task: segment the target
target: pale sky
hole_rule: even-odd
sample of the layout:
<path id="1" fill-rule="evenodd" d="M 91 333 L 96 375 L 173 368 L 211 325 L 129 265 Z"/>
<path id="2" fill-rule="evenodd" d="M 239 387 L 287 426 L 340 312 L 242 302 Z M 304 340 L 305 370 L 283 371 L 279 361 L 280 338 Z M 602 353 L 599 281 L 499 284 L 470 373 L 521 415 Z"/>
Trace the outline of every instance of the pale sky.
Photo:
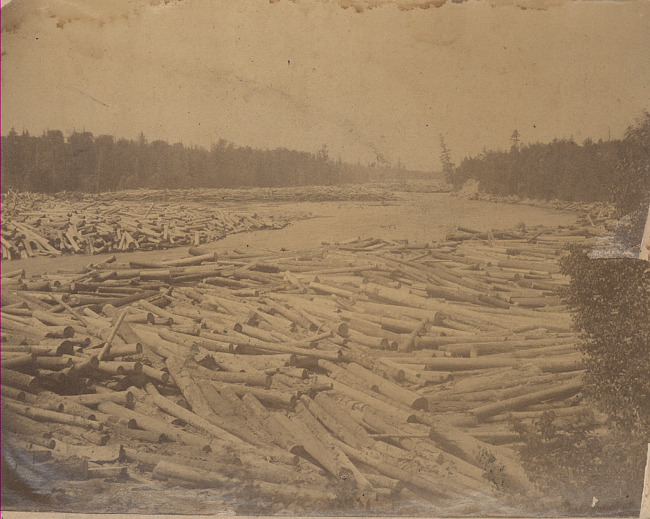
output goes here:
<path id="1" fill-rule="evenodd" d="M 314 151 L 328 143 L 331 156 L 353 161 L 371 162 L 380 154 L 390 161 L 421 169 L 439 169 L 439 135 L 443 133 L 455 161 L 488 147 L 507 147 L 511 132 L 517 127 L 524 142 L 572 136 L 576 139 L 618 137 L 650 104 L 650 1 L 592 2 L 554 0 L 546 10 L 519 7 L 541 7 L 546 0 L 476 0 L 426 9 L 401 10 L 391 4 L 365 10 L 345 9 L 331 1 L 192 0 L 165 2 L 138 0 L 16 0 L 2 12 L 2 134 L 12 127 L 38 134 L 45 129 L 82 130 L 134 139 L 142 130 L 150 140 L 158 138 L 208 146 L 220 138 L 261 148 L 286 147 Z M 356 0 L 359 6 L 383 2 Z"/>

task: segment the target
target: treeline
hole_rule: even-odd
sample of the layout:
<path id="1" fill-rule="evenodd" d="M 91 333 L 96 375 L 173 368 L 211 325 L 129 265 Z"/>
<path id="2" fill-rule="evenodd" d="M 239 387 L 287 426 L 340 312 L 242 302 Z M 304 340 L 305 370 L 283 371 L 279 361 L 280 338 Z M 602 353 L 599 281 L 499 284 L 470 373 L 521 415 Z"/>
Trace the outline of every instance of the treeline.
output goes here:
<path id="1" fill-rule="evenodd" d="M 499 151 L 487 150 L 478 156 L 465 158 L 458 166 L 450 165 L 448 155 L 444 147 L 441 158 L 447 173 L 447 178 L 457 189 L 470 179 L 478 181 L 480 191 L 501 196 L 514 195 L 539 199 L 557 199 L 573 201 L 605 201 L 618 202 L 628 197 L 634 206 L 634 199 L 648 191 L 650 174 L 647 167 L 631 170 L 626 164 L 638 164 L 649 163 L 648 135 L 650 131 L 650 115 L 646 112 L 638 123 L 628 129 L 625 139 L 594 142 L 588 139 L 581 145 L 570 139 L 556 139 L 549 143 L 519 144 L 517 131 L 513 135 L 513 142 L 509 151 Z"/>
<path id="2" fill-rule="evenodd" d="M 455 170 L 452 179 L 453 184 L 457 186 L 470 179 L 478 180 L 480 191 L 502 196 L 513 195 L 542 199 L 559 199 L 575 201 L 599 201 L 608 199 L 608 186 L 615 167 L 621 143 L 619 140 L 594 143 L 587 140 L 582 146 L 571 140 L 557 139 L 548 144 L 536 143 L 519 147 L 514 146 L 508 151 L 497 151 L 487 150 L 477 157 L 465 158 Z"/>
<path id="3" fill-rule="evenodd" d="M 331 160 L 325 145 L 317 154 L 284 149 L 264 150 L 238 146 L 223 139 L 209 149 L 158 140 L 150 142 L 141 134 L 138 140 L 116 139 L 109 135 L 94 136 L 91 132 L 74 132 L 66 138 L 60 130 L 45 131 L 41 136 L 34 136 L 25 131 L 20 135 L 12 129 L 1 141 L 2 192 L 12 189 L 42 192 L 75 191 L 96 192 L 136 188 L 155 188 L 213 187 L 218 188 L 299 186 L 362 182 L 394 176 L 402 170 L 376 165 L 362 166 Z"/>

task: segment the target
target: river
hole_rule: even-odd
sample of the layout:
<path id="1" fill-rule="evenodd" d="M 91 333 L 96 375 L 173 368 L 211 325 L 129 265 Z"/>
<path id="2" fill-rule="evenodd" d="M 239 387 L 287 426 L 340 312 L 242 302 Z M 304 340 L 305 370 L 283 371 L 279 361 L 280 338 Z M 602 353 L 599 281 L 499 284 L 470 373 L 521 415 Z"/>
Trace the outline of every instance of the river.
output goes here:
<path id="1" fill-rule="evenodd" d="M 236 249 L 300 250 L 318 247 L 324 242 L 332 243 L 357 238 L 407 239 L 411 242 L 425 243 L 443 240 L 447 234 L 454 232 L 459 225 L 482 231 L 515 227 L 520 221 L 528 227 L 542 224 L 551 226 L 570 225 L 578 218 L 576 212 L 505 203 L 469 200 L 452 196 L 446 193 L 398 193 L 404 200 L 393 202 L 321 202 L 275 203 L 237 205 L 237 209 L 255 210 L 262 214 L 310 215 L 308 219 L 297 220 L 281 230 L 264 230 L 230 235 L 224 239 L 205 246 L 218 252 Z M 74 255 L 55 258 L 41 257 L 1 262 L 6 271 L 24 268 L 27 275 L 49 272 L 53 273 L 60 269 L 78 269 L 91 262 L 101 261 L 112 254 L 104 254 L 95 256 Z M 179 258 L 187 255 L 187 246 L 174 249 L 116 254 L 120 262 L 144 258 L 159 260 Z"/>

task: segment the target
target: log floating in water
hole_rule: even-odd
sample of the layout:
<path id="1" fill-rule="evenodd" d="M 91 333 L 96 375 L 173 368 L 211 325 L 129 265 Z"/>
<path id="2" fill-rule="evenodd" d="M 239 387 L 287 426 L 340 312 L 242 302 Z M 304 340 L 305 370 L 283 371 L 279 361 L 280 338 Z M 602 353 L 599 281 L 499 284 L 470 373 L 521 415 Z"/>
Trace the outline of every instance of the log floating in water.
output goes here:
<path id="1" fill-rule="evenodd" d="M 3 404 L 11 417 L 46 427 L 49 420 L 76 432 L 74 437 L 94 448 L 120 441 L 144 460 L 157 478 L 230 487 L 251 481 L 254 488 L 280 491 L 276 484 L 285 476 L 300 493 L 321 499 L 307 480 L 323 482 L 345 499 L 361 499 L 359 489 L 382 499 L 398 499 L 396 488 L 452 499 L 486 487 L 476 449 L 490 449 L 505 467 L 509 490 L 530 490 L 515 455 L 513 434 L 504 429 L 509 415 L 536 416 L 546 409 L 568 410 L 579 398 L 582 367 L 569 321 L 548 291 L 567 282 L 546 268 L 565 243 L 524 244 L 493 236 L 491 244 L 470 232 L 474 240 L 424 246 L 369 239 L 307 251 L 303 257 L 293 252 L 214 253 L 200 249 L 182 260 L 91 263 L 79 273 L 69 272 L 22 281 L 18 272 L 3 289 Z M 145 248 L 152 233 L 172 233 L 172 227 L 127 227 L 123 246 L 136 242 Z M 85 472 L 122 477 L 119 463 L 100 471 L 90 463 Z M 222 468 L 236 459 L 242 464 L 221 472 L 201 468 L 201 457 Z M 179 456 L 164 457 L 165 442 L 173 442 Z M 192 462 L 208 473 L 187 472 Z M 102 433 L 85 438 L 86 426 Z M 517 255 L 506 252 L 515 243 Z M 177 461 L 186 455 L 188 466 Z"/>

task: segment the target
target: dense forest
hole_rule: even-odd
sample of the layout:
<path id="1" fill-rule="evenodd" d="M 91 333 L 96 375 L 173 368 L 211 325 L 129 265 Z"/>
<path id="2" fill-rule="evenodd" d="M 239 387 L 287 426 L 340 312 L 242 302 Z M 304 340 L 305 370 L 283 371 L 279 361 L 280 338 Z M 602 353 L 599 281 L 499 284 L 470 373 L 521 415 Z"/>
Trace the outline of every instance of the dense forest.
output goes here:
<path id="1" fill-rule="evenodd" d="M 235 187 L 268 187 L 314 185 L 361 182 L 390 177 L 405 172 L 401 167 L 393 168 L 377 163 L 367 166 L 330 160 L 326 145 L 316 154 L 285 149 L 263 150 L 237 146 L 222 139 L 209 149 L 158 140 L 150 142 L 141 134 L 138 140 L 116 139 L 109 135 L 94 136 L 91 132 L 74 132 L 66 138 L 60 130 L 50 130 L 37 137 L 26 131 L 20 134 L 12 129 L 6 136 L 2 136 L 2 192 L 10 189 L 42 192 L 75 191 L 97 192 L 132 188 Z"/>
<path id="2" fill-rule="evenodd" d="M 513 132 L 510 149 L 506 151 L 486 150 L 477 156 L 464 158 L 458 166 L 451 164 L 449 152 L 443 144 L 441 161 L 448 180 L 457 188 L 469 180 L 477 180 L 481 191 L 496 195 L 515 195 L 539 199 L 558 199 L 574 201 L 604 201 L 617 202 L 621 196 L 636 199 L 650 189 L 650 171 L 646 168 L 632 169 L 625 164 L 648 164 L 650 155 L 648 136 L 650 132 L 650 114 L 645 113 L 636 125 L 629 128 L 624 139 L 593 142 L 587 138 L 581 145 L 570 139 L 556 139 L 549 143 L 520 144 L 518 131 Z M 645 161 L 636 159 L 645 157 Z"/>

